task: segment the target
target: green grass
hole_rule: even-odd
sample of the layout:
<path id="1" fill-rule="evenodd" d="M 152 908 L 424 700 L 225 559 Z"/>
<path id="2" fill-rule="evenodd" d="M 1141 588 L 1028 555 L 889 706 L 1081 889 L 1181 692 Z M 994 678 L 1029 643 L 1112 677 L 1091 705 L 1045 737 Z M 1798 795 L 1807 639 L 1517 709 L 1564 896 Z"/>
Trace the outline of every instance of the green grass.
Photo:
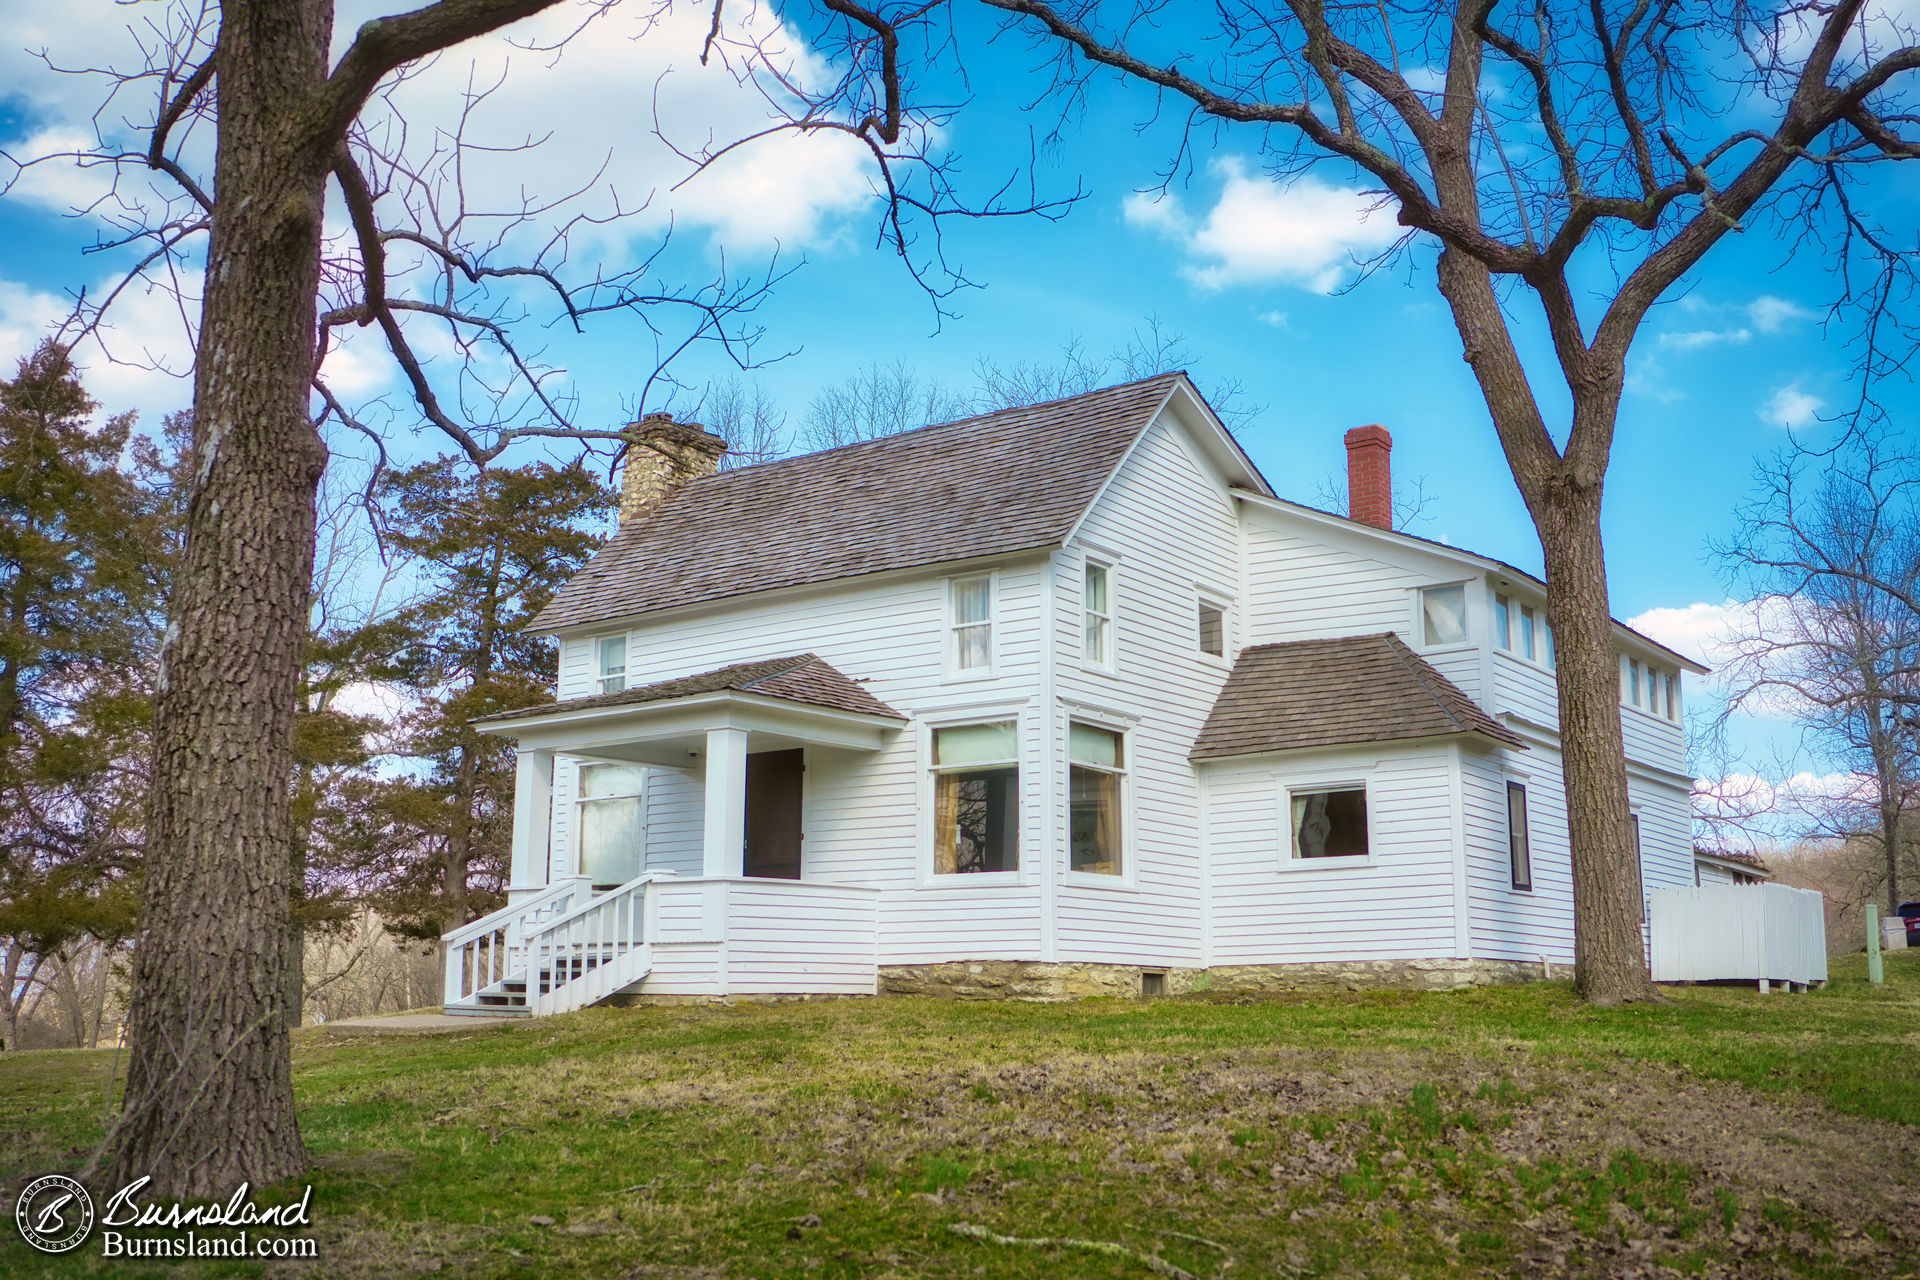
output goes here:
<path id="1" fill-rule="evenodd" d="M 1560 984 L 1437 995 L 1382 994 L 1239 1001 L 1223 998 L 1041 1005 L 893 1000 L 596 1011 L 507 1028 L 421 1038 L 301 1036 L 295 1062 L 303 1131 L 314 1155 L 319 1275 L 629 1276 L 634 1277 L 1149 1276 L 1148 1253 L 1199 1276 L 1612 1274 L 1653 1264 L 1682 1275 L 1915 1276 L 1920 1231 L 1920 955 L 1892 954 L 1885 988 L 1869 987 L 1860 960 L 1839 961 L 1828 989 L 1797 998 L 1738 989 L 1682 989 L 1666 1007 L 1590 1010 Z M 32 1173 L 77 1167 L 99 1139 L 110 1053 L 43 1053 L 0 1058 L 0 1174 L 13 1186 Z M 108 1263 L 94 1245 L 58 1263 L 30 1257 L 7 1227 L 0 1275 L 263 1275 L 250 1263 Z M 1006 1236 L 1113 1242 L 1129 1253 L 996 1243 L 953 1233 L 960 1222 Z"/>

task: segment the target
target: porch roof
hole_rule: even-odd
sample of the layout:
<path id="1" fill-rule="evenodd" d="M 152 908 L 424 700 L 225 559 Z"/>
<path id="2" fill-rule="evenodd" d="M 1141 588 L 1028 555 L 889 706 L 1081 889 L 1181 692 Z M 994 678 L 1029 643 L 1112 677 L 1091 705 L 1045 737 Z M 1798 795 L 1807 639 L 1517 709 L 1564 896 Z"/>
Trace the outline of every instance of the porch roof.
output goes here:
<path id="1" fill-rule="evenodd" d="M 515 737 L 523 747 L 547 748 L 685 767 L 688 757 L 698 755 L 706 730 L 717 728 L 748 729 L 760 750 L 807 744 L 878 748 L 885 734 L 901 727 L 908 719 L 817 655 L 806 654 L 739 664 L 608 693 L 478 717 L 471 721 L 483 731 Z"/>
<path id="2" fill-rule="evenodd" d="M 1377 634 L 1251 646 L 1241 652 L 1189 756 L 1197 760 L 1474 733 L 1509 747 L 1524 748 L 1524 743 L 1391 632 Z"/>

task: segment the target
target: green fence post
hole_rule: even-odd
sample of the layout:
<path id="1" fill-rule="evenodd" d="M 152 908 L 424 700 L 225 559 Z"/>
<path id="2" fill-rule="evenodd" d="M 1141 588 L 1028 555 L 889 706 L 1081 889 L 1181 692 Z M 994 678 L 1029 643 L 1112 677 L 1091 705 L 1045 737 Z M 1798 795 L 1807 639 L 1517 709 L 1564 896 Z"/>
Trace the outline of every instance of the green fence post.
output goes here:
<path id="1" fill-rule="evenodd" d="M 1867 952 L 1868 958 L 1868 978 L 1871 983 L 1880 984 L 1884 983 L 1884 969 L 1881 948 L 1880 923 L 1877 905 L 1869 903 L 1866 907 Z"/>

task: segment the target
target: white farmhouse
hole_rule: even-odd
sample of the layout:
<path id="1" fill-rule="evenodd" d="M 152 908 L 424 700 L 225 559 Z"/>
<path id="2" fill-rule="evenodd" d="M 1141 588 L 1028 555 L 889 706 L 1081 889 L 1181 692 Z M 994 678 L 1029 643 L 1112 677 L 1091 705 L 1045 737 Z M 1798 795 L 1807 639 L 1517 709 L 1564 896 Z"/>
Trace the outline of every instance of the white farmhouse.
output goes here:
<path id="1" fill-rule="evenodd" d="M 1572 904 L 1553 669 L 1542 582 L 1506 564 L 1390 530 L 1389 435 L 1376 426 L 1348 433 L 1353 510 L 1342 518 L 1279 499 L 1184 375 L 1169 374 L 1072 398 L 716 474 L 720 440 L 657 417 L 634 428 L 620 531 L 535 621 L 560 641 L 558 701 L 484 722 L 519 745 L 509 906 L 448 936 L 448 1010 L 555 1012 L 606 998 L 903 991 L 1036 997 L 1338 982 L 1447 986 L 1530 976 L 1572 961 Z M 1680 690 L 1691 661 L 1616 623 L 1630 787 L 1646 887 L 1694 883 Z"/>

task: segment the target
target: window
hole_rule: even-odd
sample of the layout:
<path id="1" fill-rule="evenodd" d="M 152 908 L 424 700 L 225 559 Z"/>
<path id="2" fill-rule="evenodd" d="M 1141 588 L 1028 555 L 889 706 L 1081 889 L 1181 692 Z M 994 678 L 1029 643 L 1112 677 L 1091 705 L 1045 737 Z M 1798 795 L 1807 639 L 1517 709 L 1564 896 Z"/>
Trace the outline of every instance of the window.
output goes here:
<path id="1" fill-rule="evenodd" d="M 1201 600 L 1198 605 L 1198 647 L 1200 652 L 1217 657 L 1225 657 L 1225 627 L 1226 615 L 1224 606 L 1207 600 Z"/>
<path id="2" fill-rule="evenodd" d="M 952 670 L 962 671 L 991 669 L 992 660 L 992 579 L 989 574 L 977 577 L 952 580 L 950 584 L 950 630 L 949 659 Z"/>
<path id="3" fill-rule="evenodd" d="M 1359 786 L 1289 794 L 1289 809 L 1292 857 L 1296 859 L 1363 857 L 1369 853 L 1365 789 Z"/>
<path id="4" fill-rule="evenodd" d="M 1679 718 L 1678 696 L 1678 673 L 1664 675 L 1666 717 L 1677 722 Z"/>
<path id="5" fill-rule="evenodd" d="M 600 637 L 597 643 L 597 692 L 601 694 L 622 692 L 626 686 L 627 635 Z"/>
<path id="6" fill-rule="evenodd" d="M 1628 699 L 1631 705 L 1637 707 L 1641 705 L 1641 673 L 1639 661 L 1632 659 L 1628 659 Z"/>
<path id="7" fill-rule="evenodd" d="M 645 770 L 640 765 L 610 763 L 581 766 L 578 808 L 580 875 L 590 877 L 595 887 L 610 887 L 626 883 L 640 874 L 644 857 L 641 793 Z"/>
<path id="8" fill-rule="evenodd" d="M 1110 600 L 1110 568 L 1088 560 L 1085 572 L 1084 597 L 1084 661 L 1091 665 L 1108 666 L 1112 665 L 1112 616 Z"/>
<path id="9" fill-rule="evenodd" d="M 1521 783 L 1509 781 L 1506 785 L 1512 886 L 1517 890 L 1530 891 L 1532 887 L 1526 787 Z"/>
<path id="10" fill-rule="evenodd" d="M 1495 594 L 1494 644 L 1501 649 L 1511 650 L 1510 632 L 1511 610 L 1508 597 L 1503 594 Z"/>
<path id="11" fill-rule="evenodd" d="M 1536 660 L 1535 621 L 1534 611 L 1531 607 L 1523 606 L 1521 610 L 1521 648 L 1523 656 L 1530 661 Z"/>
<path id="12" fill-rule="evenodd" d="M 1070 870 L 1107 875 L 1122 875 L 1125 761 L 1123 734 L 1074 722 L 1070 726 L 1070 812 L 1069 816 Z"/>
<path id="13" fill-rule="evenodd" d="M 1554 635 L 1551 625 L 1543 622 L 1542 626 L 1544 642 L 1545 664 L 1549 670 L 1557 670 L 1557 656 Z"/>
<path id="14" fill-rule="evenodd" d="M 934 869 L 936 875 L 1017 871 L 1019 811 L 1016 721 L 1006 721 L 936 729 L 933 736 L 935 800 Z"/>
<path id="15" fill-rule="evenodd" d="M 1465 642 L 1466 638 L 1465 617 L 1465 585 L 1456 584 L 1449 586 L 1426 588 L 1421 593 L 1424 645 L 1433 646 Z"/>

